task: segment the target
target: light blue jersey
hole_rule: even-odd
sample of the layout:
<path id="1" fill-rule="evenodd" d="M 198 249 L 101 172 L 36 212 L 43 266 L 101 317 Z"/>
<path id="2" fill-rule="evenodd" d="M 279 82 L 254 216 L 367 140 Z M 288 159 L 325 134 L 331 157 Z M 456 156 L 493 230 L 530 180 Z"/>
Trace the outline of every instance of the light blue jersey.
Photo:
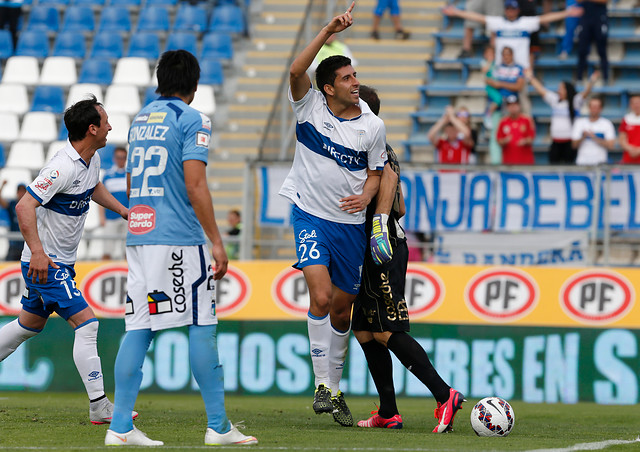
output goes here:
<path id="1" fill-rule="evenodd" d="M 208 161 L 208 149 L 211 132 L 211 121 L 207 116 L 190 107 L 177 97 L 161 97 L 142 109 L 134 119 L 129 132 L 129 152 L 126 170 L 131 176 L 127 246 L 142 245 L 200 245 L 205 243 L 204 233 L 187 195 L 184 177 L 183 162 L 189 160 Z"/>

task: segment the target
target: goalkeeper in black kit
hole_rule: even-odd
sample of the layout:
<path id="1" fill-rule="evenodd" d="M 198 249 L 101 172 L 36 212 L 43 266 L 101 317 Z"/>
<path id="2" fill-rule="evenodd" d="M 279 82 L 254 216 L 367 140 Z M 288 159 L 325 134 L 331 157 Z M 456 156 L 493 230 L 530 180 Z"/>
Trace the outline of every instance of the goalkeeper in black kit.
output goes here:
<path id="1" fill-rule="evenodd" d="M 378 194 L 367 209 L 366 230 L 371 240 L 371 253 L 366 253 L 360 291 L 355 301 L 352 322 L 352 329 L 363 350 L 380 399 L 379 409 L 370 419 L 358 421 L 357 426 L 397 429 L 402 428 L 402 419 L 397 409 L 392 372 L 391 350 L 406 368 L 412 372 L 432 393 L 437 402 L 435 413 L 438 423 L 432 432 L 441 433 L 451 431 L 455 415 L 465 400 L 463 394 L 447 385 L 433 367 L 426 353 L 416 340 L 406 333 L 410 330 L 407 304 L 404 297 L 405 281 L 408 259 L 408 249 L 404 232 L 398 221 L 405 213 L 405 205 L 399 178 L 400 170 L 394 150 L 387 144 L 388 163 L 384 169 Z M 380 101 L 374 89 L 361 85 L 359 91 L 360 98 L 365 101 L 377 116 L 380 108 Z"/>

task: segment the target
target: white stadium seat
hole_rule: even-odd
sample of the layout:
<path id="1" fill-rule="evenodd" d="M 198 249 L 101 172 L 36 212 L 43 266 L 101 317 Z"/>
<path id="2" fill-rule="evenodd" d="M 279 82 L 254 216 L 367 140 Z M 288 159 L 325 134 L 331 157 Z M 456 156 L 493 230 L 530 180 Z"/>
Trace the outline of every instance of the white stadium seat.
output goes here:
<path id="1" fill-rule="evenodd" d="M 2 81 L 2 83 L 18 83 L 32 86 L 38 84 L 40 71 L 37 58 L 29 56 L 12 56 L 7 61 L 4 70 Z"/>
<path id="2" fill-rule="evenodd" d="M 47 85 L 69 87 L 77 82 L 77 70 L 75 60 L 71 57 L 53 56 L 45 59 L 43 65 L 40 76 L 39 83 L 41 85 Z"/>
<path id="3" fill-rule="evenodd" d="M 72 85 L 69 89 L 65 108 L 67 108 L 79 101 L 87 98 L 87 94 L 93 94 L 100 103 L 104 101 L 102 89 L 100 85 L 91 83 L 81 83 Z"/>
<path id="4" fill-rule="evenodd" d="M 18 184 L 30 184 L 34 178 L 33 178 L 30 170 L 22 168 L 14 168 L 4 167 L 0 172 L 0 180 L 7 181 L 7 183 L 0 194 L 1 197 L 5 199 L 10 199 L 15 198 Z"/>
<path id="5" fill-rule="evenodd" d="M 18 139 L 20 127 L 19 124 L 18 115 L 15 113 L 0 112 L 0 142 L 10 142 L 14 141 Z"/>
<path id="6" fill-rule="evenodd" d="M 199 85 L 195 94 L 194 99 L 190 106 L 203 113 L 207 115 L 211 115 L 215 112 L 216 106 L 214 91 L 213 87 L 210 85 Z"/>
<path id="7" fill-rule="evenodd" d="M 22 168 L 35 171 L 40 170 L 44 164 L 44 151 L 42 142 L 26 141 L 15 141 L 11 146 L 9 154 L 6 163 L 6 168 Z"/>
<path id="8" fill-rule="evenodd" d="M 130 126 L 130 119 L 128 115 L 120 113 L 115 113 L 113 114 L 109 114 L 109 122 L 112 128 L 107 137 L 107 142 L 111 144 L 120 145 L 126 145 L 128 142 L 128 134 Z"/>
<path id="9" fill-rule="evenodd" d="M 49 142 L 57 140 L 58 135 L 56 114 L 49 112 L 29 112 L 24 115 L 19 137 L 20 140 L 29 141 Z"/>
<path id="10" fill-rule="evenodd" d="M 0 112 L 9 112 L 21 115 L 29 111 L 30 106 L 26 84 L 2 83 L 0 86 Z"/>
<path id="11" fill-rule="evenodd" d="M 112 83 L 115 84 L 134 85 L 140 87 L 149 85 L 150 81 L 150 72 L 149 63 L 146 58 L 132 57 L 126 57 L 118 60 L 116 66 Z"/>
<path id="12" fill-rule="evenodd" d="M 47 151 L 45 158 L 45 163 L 50 161 L 57 152 L 61 149 L 66 146 L 67 141 L 65 140 L 63 141 L 55 141 L 50 144 Z"/>
<path id="13" fill-rule="evenodd" d="M 141 108 L 140 96 L 137 87 L 132 85 L 111 85 L 107 87 L 104 103 L 106 112 L 110 116 L 115 113 L 123 113 L 129 115 L 134 115 L 138 113 Z"/>

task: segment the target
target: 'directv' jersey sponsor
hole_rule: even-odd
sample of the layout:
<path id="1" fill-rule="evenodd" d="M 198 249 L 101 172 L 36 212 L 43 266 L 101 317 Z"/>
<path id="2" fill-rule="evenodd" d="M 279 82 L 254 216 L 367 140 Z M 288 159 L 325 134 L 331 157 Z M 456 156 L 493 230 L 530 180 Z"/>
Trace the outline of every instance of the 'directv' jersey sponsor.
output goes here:
<path id="1" fill-rule="evenodd" d="M 89 162 L 84 162 L 68 140 L 65 147 L 58 151 L 40 172 L 34 181 L 27 187 L 27 191 L 41 204 L 36 210 L 38 234 L 45 253 L 55 262 L 71 265 L 75 264 L 78 245 L 80 241 L 92 194 L 99 181 L 100 165 L 100 158 L 97 151 Z M 24 263 L 31 260 L 31 251 L 25 242 L 21 259 Z"/>
<path id="2" fill-rule="evenodd" d="M 130 174 L 129 211 L 127 246 L 142 245 L 200 245 L 205 243 L 204 233 L 188 197 L 184 177 L 183 163 L 188 160 L 200 160 L 206 164 L 208 160 L 208 150 L 211 133 L 211 121 L 207 116 L 192 108 L 178 97 L 161 97 L 143 108 L 134 119 L 129 131 L 129 149 L 126 170 Z"/>
<path id="3" fill-rule="evenodd" d="M 296 130 L 296 148 L 292 167 L 280 190 L 279 194 L 287 198 L 305 212 L 326 220 L 348 224 L 362 224 L 365 220 L 365 211 L 353 214 L 340 210 L 340 199 L 352 195 L 361 195 L 367 176 L 367 169 L 382 170 L 387 159 L 386 150 L 386 133 L 383 121 L 375 115 L 364 101 L 360 100 L 359 105 L 362 114 L 354 118 L 347 120 L 335 116 L 330 110 L 322 93 L 311 88 L 301 100 L 293 101 L 290 89 L 289 98 L 297 119 Z"/>

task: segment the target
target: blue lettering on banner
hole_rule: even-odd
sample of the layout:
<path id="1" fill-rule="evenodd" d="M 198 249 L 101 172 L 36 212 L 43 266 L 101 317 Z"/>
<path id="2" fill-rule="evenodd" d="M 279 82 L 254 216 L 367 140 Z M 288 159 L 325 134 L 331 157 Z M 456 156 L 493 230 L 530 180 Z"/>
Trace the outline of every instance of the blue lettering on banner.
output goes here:
<path id="1" fill-rule="evenodd" d="M 528 202 L 530 191 L 528 180 L 524 174 L 514 173 L 500 173 L 500 185 L 502 197 L 502 207 L 500 211 L 499 229 L 504 230 L 507 225 L 507 218 L 517 214 L 515 213 L 521 210 L 521 228 L 526 230 L 529 226 L 529 221 L 530 211 Z M 515 188 L 509 188 L 519 185 L 521 189 L 520 196 L 513 194 Z M 511 210 L 509 206 L 515 206 Z"/>
<path id="2" fill-rule="evenodd" d="M 592 180 L 589 175 L 579 174 L 565 174 L 565 189 L 567 208 L 566 206 L 565 229 L 572 230 L 586 229 L 590 227 L 592 221 L 593 209 L 593 200 L 594 190 L 592 184 Z M 582 209 L 586 210 L 585 220 L 581 223 L 575 223 L 574 209 Z M 582 184 L 586 192 L 585 196 L 579 199 L 574 198 L 578 190 L 573 187 Z"/>
<path id="3" fill-rule="evenodd" d="M 482 225 L 481 230 L 488 230 L 490 227 L 492 192 L 491 188 L 492 184 L 490 176 L 484 173 L 474 174 L 469 184 L 468 218 L 466 223 L 468 231 L 473 229 L 473 215 L 477 207 L 481 211 Z M 480 197 L 479 193 L 481 185 L 484 185 L 484 196 Z"/>
<path id="4" fill-rule="evenodd" d="M 541 211 L 544 206 L 555 206 L 557 203 L 557 199 L 551 198 L 543 198 L 541 185 L 546 185 L 540 183 L 543 181 L 559 181 L 559 174 L 533 174 L 532 176 L 534 195 L 534 199 L 533 228 L 550 229 L 556 230 L 560 228 L 560 223 L 557 221 L 545 223 L 541 221 Z"/>

